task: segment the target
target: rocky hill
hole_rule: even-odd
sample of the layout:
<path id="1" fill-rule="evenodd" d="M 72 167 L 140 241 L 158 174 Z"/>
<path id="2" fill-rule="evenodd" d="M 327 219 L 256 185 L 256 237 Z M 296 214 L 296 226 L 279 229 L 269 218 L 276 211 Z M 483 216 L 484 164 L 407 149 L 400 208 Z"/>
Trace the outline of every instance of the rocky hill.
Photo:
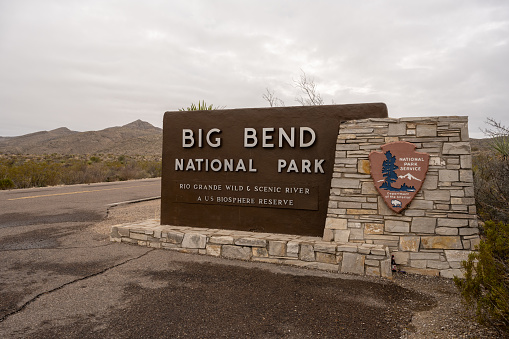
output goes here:
<path id="1" fill-rule="evenodd" d="M 82 132 L 72 131 L 64 127 L 49 131 L 43 131 L 15 137 L 0 137 L 0 154 L 7 154 L 105 154 L 128 155 L 140 155 L 161 156 L 162 150 L 162 129 L 154 126 L 147 122 L 138 120 L 123 126 L 107 128 L 99 131 L 92 131 Z"/>
<path id="2" fill-rule="evenodd" d="M 470 141 L 472 153 L 472 155 L 476 155 L 484 153 L 493 153 L 495 152 L 490 144 L 491 140 L 490 138 L 478 139 L 471 138 Z"/>
<path id="3" fill-rule="evenodd" d="M 58 153 L 66 155 L 75 154 L 107 154 L 136 156 L 137 155 L 162 156 L 162 129 L 154 126 L 147 122 L 141 120 L 137 120 L 124 126 L 107 128 L 99 131 L 76 132 L 63 127 L 48 131 L 42 131 L 15 137 L 0 137 L 0 154 L 32 154 L 37 155 Z M 473 153 L 489 151 L 488 139 L 470 139 Z"/>

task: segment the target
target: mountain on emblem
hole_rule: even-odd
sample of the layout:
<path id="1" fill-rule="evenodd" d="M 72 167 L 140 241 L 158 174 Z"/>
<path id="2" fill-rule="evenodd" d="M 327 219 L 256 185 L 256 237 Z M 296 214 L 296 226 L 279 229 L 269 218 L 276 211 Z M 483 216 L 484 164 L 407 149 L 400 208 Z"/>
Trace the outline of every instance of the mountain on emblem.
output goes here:
<path id="1" fill-rule="evenodd" d="M 406 173 L 408 174 L 397 176 L 400 178 L 406 178 L 410 180 L 412 180 L 423 181 L 415 177 L 409 173 Z"/>
<path id="2" fill-rule="evenodd" d="M 374 181 L 375 186 L 389 208 L 398 213 L 405 209 L 415 196 L 420 189 L 425 178 L 429 163 L 429 154 L 415 151 L 416 146 L 410 142 L 394 142 L 381 146 L 383 152 L 372 152 L 369 156 L 371 167 L 371 175 Z"/>

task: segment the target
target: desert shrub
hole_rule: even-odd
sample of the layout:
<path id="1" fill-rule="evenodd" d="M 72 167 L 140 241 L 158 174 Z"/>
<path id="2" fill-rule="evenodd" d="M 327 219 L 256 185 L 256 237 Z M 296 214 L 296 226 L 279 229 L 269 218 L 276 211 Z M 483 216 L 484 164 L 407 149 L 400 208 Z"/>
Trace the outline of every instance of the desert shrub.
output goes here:
<path id="1" fill-rule="evenodd" d="M 509 158 L 505 158 L 498 154 L 490 152 L 486 152 L 476 155 L 473 159 L 473 168 L 475 195 L 477 207 L 477 212 L 481 219 L 486 220 L 494 220 L 509 223 Z"/>
<path id="2" fill-rule="evenodd" d="M 498 224 L 492 221 L 485 222 L 485 236 L 480 242 L 477 252 L 472 252 L 469 256 L 468 260 L 463 262 L 462 265 L 465 271 L 464 278 L 454 278 L 455 283 L 468 307 L 475 308 L 478 320 L 482 323 L 494 326 L 502 333 L 509 336 L 509 224 L 500 222 Z"/>
<path id="3" fill-rule="evenodd" d="M 90 161 L 93 163 L 97 163 L 101 161 L 101 158 L 98 156 L 92 156 L 91 158 L 90 156 Z"/>
<path id="4" fill-rule="evenodd" d="M 501 221 L 505 223 L 509 223 L 509 128 L 506 127 L 492 119 L 487 119 L 486 123 L 491 127 L 483 131 L 489 137 L 488 142 L 490 150 L 474 156 L 473 161 L 473 167 L 475 194 L 478 214 L 484 220 L 490 220 Z"/>
<path id="5" fill-rule="evenodd" d="M 145 161 L 140 163 L 140 165 L 144 170 L 148 176 L 149 177 L 160 177 L 162 174 L 162 165 L 161 161 L 156 161 L 150 160 L 152 161 Z"/>
<path id="6" fill-rule="evenodd" d="M 144 177 L 143 172 L 143 170 L 137 166 L 136 162 L 131 160 L 132 161 L 125 160 L 122 167 L 120 169 L 117 174 L 119 179 L 119 180 L 123 181 L 131 179 L 139 179 Z"/>
<path id="7" fill-rule="evenodd" d="M 190 107 L 184 108 L 185 107 L 179 108 L 179 111 L 190 111 L 209 110 L 215 110 L 225 108 L 223 107 L 215 106 L 211 104 L 209 105 L 206 104 L 204 100 L 202 101 L 198 101 L 198 105 L 195 105 L 193 102 Z"/>
<path id="8" fill-rule="evenodd" d="M 141 155 L 133 157 L 124 155 L 120 156 L 109 155 L 104 158 L 96 156 L 57 155 L 56 154 L 41 156 L 19 155 L 0 155 L 0 178 L 9 178 L 10 181 L 1 181 L 0 189 L 13 188 L 21 188 L 49 186 L 63 184 L 67 185 L 76 184 L 148 178 L 161 176 L 161 159 L 156 157 L 147 159 Z"/>
<path id="9" fill-rule="evenodd" d="M 0 189 L 2 190 L 14 188 L 14 183 L 11 179 L 7 178 L 2 178 L 4 179 L 0 179 Z"/>

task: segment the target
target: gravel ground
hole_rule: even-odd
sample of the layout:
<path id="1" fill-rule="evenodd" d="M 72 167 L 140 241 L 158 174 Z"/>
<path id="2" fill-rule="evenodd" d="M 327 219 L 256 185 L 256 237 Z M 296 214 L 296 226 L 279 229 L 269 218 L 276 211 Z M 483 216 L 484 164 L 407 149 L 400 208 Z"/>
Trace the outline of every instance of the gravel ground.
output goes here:
<path id="1" fill-rule="evenodd" d="M 111 226 L 115 225 L 141 221 L 148 219 L 159 219 L 160 213 L 160 199 L 146 202 L 134 203 L 110 207 L 107 212 L 107 217 L 102 221 L 89 228 L 93 231 L 105 235 L 109 235 Z"/>
<path id="2" fill-rule="evenodd" d="M 432 306 L 413 314 L 410 324 L 404 327 L 401 338 L 486 338 L 500 338 L 499 334 L 492 330 L 476 323 L 473 317 L 473 313 L 465 310 L 458 292 L 452 280 L 442 278 L 396 273 L 391 283 L 407 289 L 424 294 L 428 297 Z M 107 218 L 93 226 L 92 230 L 98 233 L 106 235 L 112 225 L 139 221 L 146 219 L 158 218 L 160 211 L 160 200 L 117 206 L 109 209 Z M 359 279 L 377 283 L 377 278 L 363 277 Z M 384 285 L 388 282 L 383 280 Z"/>
<path id="3" fill-rule="evenodd" d="M 402 334 L 401 338 L 500 338 L 499 334 L 493 330 L 479 324 L 474 320 L 475 312 L 466 310 L 462 302 L 461 297 L 452 279 L 448 279 L 433 277 L 397 273 L 394 278 L 394 283 L 410 290 L 419 291 L 427 295 L 435 301 L 434 306 L 428 310 L 415 313 L 410 324 Z"/>

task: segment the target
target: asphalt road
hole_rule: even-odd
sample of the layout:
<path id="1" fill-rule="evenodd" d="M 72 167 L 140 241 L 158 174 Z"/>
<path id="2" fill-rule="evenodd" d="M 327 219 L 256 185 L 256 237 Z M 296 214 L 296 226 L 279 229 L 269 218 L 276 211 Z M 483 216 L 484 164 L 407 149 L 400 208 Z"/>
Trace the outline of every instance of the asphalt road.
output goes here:
<path id="1" fill-rule="evenodd" d="M 358 278 L 335 274 L 274 265 L 250 263 L 109 242 L 107 235 L 93 231 L 96 224 L 105 221 L 109 204 L 159 195 L 159 180 L 136 181 L 0 192 L 0 338 L 295 338 L 399 338 L 402 330 L 407 326 L 413 313 L 430 307 L 434 302 L 422 295 L 379 279 Z M 128 213 L 134 204 L 115 208 Z"/>
<path id="2" fill-rule="evenodd" d="M 26 225 L 90 221 L 102 219 L 108 205 L 123 202 L 160 196 L 160 178 L 128 181 L 82 185 L 62 186 L 0 191 L 0 228 Z"/>

